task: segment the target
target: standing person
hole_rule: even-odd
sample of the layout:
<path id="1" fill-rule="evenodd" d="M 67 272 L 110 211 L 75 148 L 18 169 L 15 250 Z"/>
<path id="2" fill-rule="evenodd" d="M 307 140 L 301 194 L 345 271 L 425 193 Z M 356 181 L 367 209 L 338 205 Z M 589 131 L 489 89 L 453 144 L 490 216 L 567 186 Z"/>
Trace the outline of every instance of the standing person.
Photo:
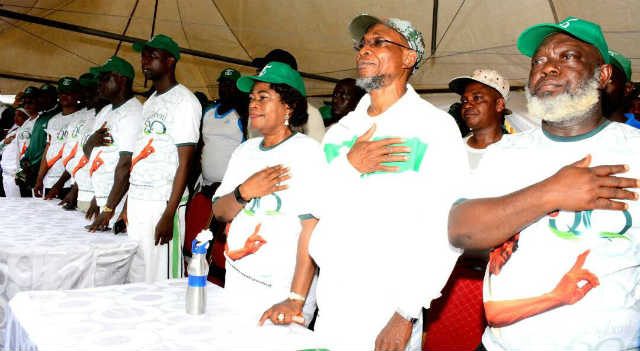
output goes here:
<path id="1" fill-rule="evenodd" d="M 130 181 L 127 207 L 128 235 L 139 243 L 139 248 L 133 260 L 129 276 L 130 282 L 153 281 L 180 277 L 183 271 L 181 250 L 184 230 L 184 206 L 188 197 L 185 191 L 190 168 L 199 134 L 199 128 L 202 110 L 199 101 L 187 88 L 176 81 L 175 71 L 180 55 L 179 47 L 170 37 L 159 34 L 147 41 L 134 44 L 134 50 L 141 52 L 142 70 L 146 79 L 153 81 L 155 91 L 146 101 L 143 106 L 143 129 L 137 141 L 132 155 Z"/>
<path id="2" fill-rule="evenodd" d="M 97 205 L 101 208 L 100 213 L 90 226 L 89 231 L 106 230 L 116 211 L 129 188 L 129 180 L 133 150 L 137 140 L 142 133 L 143 122 L 142 117 L 142 105 L 133 95 L 132 86 L 135 74 L 131 64 L 118 56 L 113 56 L 101 66 L 91 69 L 99 78 L 98 92 L 100 97 L 110 103 L 97 114 L 95 124 L 98 128 L 90 138 L 85 147 L 85 155 L 91 155 L 88 163 L 89 173 Z"/>
<path id="3" fill-rule="evenodd" d="M 21 107 L 15 110 L 14 119 L 14 125 L 10 128 L 5 137 L 0 143 L 0 166 L 2 173 L 2 181 L 5 197 L 20 197 L 21 195 L 19 186 L 15 183 L 15 175 L 18 168 L 19 158 L 21 128 L 29 118 L 28 112 L 23 108 Z"/>
<path id="4" fill-rule="evenodd" d="M 70 190 L 71 184 L 70 174 L 65 170 L 63 162 L 64 145 L 68 136 L 67 126 L 85 117 L 85 115 L 81 110 L 81 87 L 77 79 L 70 77 L 64 77 L 58 81 L 58 96 L 61 108 L 61 112 L 51 118 L 47 124 L 46 130 L 48 139 L 40 166 L 34 190 L 35 196 L 50 199 L 58 197 L 62 200 Z"/>
<path id="5" fill-rule="evenodd" d="M 476 69 L 471 76 L 456 77 L 449 82 L 449 88 L 461 96 L 461 114 L 464 121 L 471 130 L 471 134 L 463 138 L 467 150 L 470 168 L 475 169 L 480 161 L 486 149 L 490 145 L 499 141 L 506 132 L 503 127 L 505 116 L 510 112 L 506 107 L 506 103 L 509 93 L 509 82 L 495 70 L 485 69 Z"/>
<path id="6" fill-rule="evenodd" d="M 449 276 L 459 254 L 449 247 L 446 234 L 446 214 L 450 203 L 456 198 L 452 191 L 467 171 L 467 158 L 456 126 L 450 116 L 421 98 L 407 81 L 420 65 L 424 56 L 423 35 L 407 21 L 361 15 L 353 19 L 349 27 L 357 51 L 358 85 L 368 92 L 354 110 L 329 129 L 323 143 L 328 170 L 324 176 L 331 188 L 323 189 L 324 204 L 319 212 L 320 219 L 309 242 L 308 253 L 302 246 L 291 290 L 301 296 L 306 296 L 313 274 L 313 260 L 320 267 L 317 291 L 319 311 L 315 327 L 316 334 L 325 339 L 330 349 L 416 349 L 420 347 L 422 332 L 422 308 L 438 297 Z M 287 300 L 266 311 L 261 321 L 268 319 L 277 324 L 290 323 L 301 311 L 301 301 Z"/>
<path id="7" fill-rule="evenodd" d="M 632 72 L 631 63 L 626 57 L 619 53 L 609 49 L 610 60 L 612 67 L 612 76 L 603 92 L 604 92 L 603 101 L 603 114 L 610 120 L 634 126 L 635 115 L 627 112 L 630 106 L 633 90 L 633 84 L 631 81 Z"/>
<path id="8" fill-rule="evenodd" d="M 323 120 L 319 110 L 308 102 L 308 107 L 307 111 L 309 116 L 307 122 L 302 126 L 300 128 L 303 133 L 311 137 L 321 143 L 325 133 L 325 129 Z M 265 57 L 257 58 L 252 61 L 252 63 L 256 68 L 258 74 L 265 66 L 268 62 L 280 62 L 288 65 L 295 70 L 298 70 L 298 66 L 297 61 L 293 55 L 287 51 L 282 49 L 274 49 L 268 53 Z M 248 137 L 251 138 L 260 136 L 258 131 L 254 129 L 253 130 L 249 124 L 248 131 Z"/>
<path id="9" fill-rule="evenodd" d="M 258 75 L 239 78 L 237 85 L 241 91 L 250 92 L 249 117 L 254 126 L 264 137 L 253 138 L 239 146 L 233 153 L 223 180 L 215 195 L 212 212 L 216 219 L 222 222 L 231 222 L 225 251 L 226 263 L 225 291 L 240 303 L 238 308 L 249 313 L 255 320 L 270 305 L 289 296 L 289 288 L 295 265 L 297 246 L 307 243 L 311 232 L 318 221 L 312 212 L 324 163 L 318 142 L 305 135 L 292 130 L 306 123 L 307 115 L 306 91 L 301 76 L 288 65 L 278 62 L 270 62 Z M 315 298 L 308 298 L 304 312 L 307 324 L 311 321 L 315 307 Z"/>
<path id="10" fill-rule="evenodd" d="M 338 122 L 343 117 L 355 109 L 360 100 L 366 93 L 364 90 L 356 85 L 356 80 L 352 78 L 345 78 L 337 82 L 332 93 L 331 112 L 331 118 L 325 121 L 325 126 L 328 127 Z"/>
<path id="11" fill-rule="evenodd" d="M 598 24 L 570 16 L 558 24 L 547 23 L 535 25 L 523 31 L 516 43 L 520 52 L 531 58 L 531 67 L 526 91 L 529 113 L 541 119 L 541 127 L 505 137 L 490 148 L 469 184 L 468 200 L 461 201 L 452 207 L 449 218 L 449 233 L 452 244 L 465 249 L 496 249 L 491 253 L 484 284 L 485 313 L 489 324 L 483 336 L 483 345 L 489 350 L 532 350 L 607 349 L 628 350 L 640 348 L 640 321 L 638 288 L 640 284 L 640 207 L 637 202 L 640 172 L 640 131 L 623 124 L 610 122 L 603 116 L 600 97 L 612 73 L 607 44 Z"/>
<path id="12" fill-rule="evenodd" d="M 201 154 L 201 162 L 203 182 L 203 193 L 211 197 L 222 180 L 232 153 L 243 142 L 243 128 L 240 114 L 234 109 L 239 92 L 236 86 L 236 82 L 240 77 L 240 73 L 234 69 L 228 68 L 222 71 L 218 79 L 219 87 L 219 99 L 205 110 L 202 122 L 202 136 L 203 146 Z"/>

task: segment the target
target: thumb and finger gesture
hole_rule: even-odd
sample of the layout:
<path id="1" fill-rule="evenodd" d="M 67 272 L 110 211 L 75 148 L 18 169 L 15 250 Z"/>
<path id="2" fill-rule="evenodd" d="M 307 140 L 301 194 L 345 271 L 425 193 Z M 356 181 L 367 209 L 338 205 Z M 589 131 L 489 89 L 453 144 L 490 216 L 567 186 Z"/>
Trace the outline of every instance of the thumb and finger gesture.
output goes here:
<path id="1" fill-rule="evenodd" d="M 556 196 L 558 204 L 558 209 L 570 211 L 578 211 L 596 209 L 623 210 L 627 208 L 627 204 L 621 200 L 638 200 L 638 194 L 630 189 L 640 187 L 640 180 L 633 178 L 621 177 L 617 175 L 626 172 L 630 169 L 625 164 L 609 165 L 604 165 L 589 167 L 591 162 L 591 154 L 582 159 L 564 167 L 549 179 L 552 185 L 551 192 L 552 196 Z"/>
<path id="2" fill-rule="evenodd" d="M 597 276 L 591 272 L 583 268 L 583 266 L 590 250 L 587 250 L 579 255 L 571 269 L 564 275 L 556 287 L 553 292 L 560 300 L 564 304 L 573 304 L 580 300 L 592 289 L 600 284 Z"/>
<path id="3" fill-rule="evenodd" d="M 405 161 L 409 158 L 407 154 L 411 151 L 409 147 L 399 145 L 405 141 L 401 138 L 386 138 L 374 141 L 371 140 L 376 130 L 375 124 L 355 141 L 355 143 L 348 153 L 347 157 L 352 166 L 361 173 L 370 173 L 378 171 L 389 172 L 395 172 L 400 169 L 396 166 L 390 166 L 385 164 L 392 162 L 400 162 Z"/>

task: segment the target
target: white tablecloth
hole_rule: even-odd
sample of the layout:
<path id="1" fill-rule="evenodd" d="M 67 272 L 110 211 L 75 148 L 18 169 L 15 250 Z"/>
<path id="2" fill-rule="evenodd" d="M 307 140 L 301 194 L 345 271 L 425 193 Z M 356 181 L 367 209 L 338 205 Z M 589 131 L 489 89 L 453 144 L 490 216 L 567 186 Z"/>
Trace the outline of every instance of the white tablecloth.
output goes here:
<path id="1" fill-rule="evenodd" d="M 267 324 L 261 327 L 257 326 L 257 317 L 248 318 L 231 305 L 223 289 L 213 284 L 207 284 L 207 309 L 205 315 L 190 315 L 185 312 L 186 279 L 164 281 L 151 284 L 143 283 L 77 290 L 61 291 L 40 291 L 20 292 L 9 303 L 6 350 L 37 350 L 41 351 L 60 350 L 209 350 L 297 350 L 317 347 L 313 333 L 300 325 L 278 326 Z"/>
<path id="2" fill-rule="evenodd" d="M 110 233 L 88 233 L 84 227 L 88 222 L 79 211 L 66 211 L 57 206 L 57 200 L 45 201 L 41 199 L 14 199 L 0 198 L 0 349 L 4 343 L 3 339 L 6 322 L 5 310 L 10 299 L 18 292 L 31 290 L 74 289 L 124 283 L 137 245 L 125 235 L 114 235 Z"/>

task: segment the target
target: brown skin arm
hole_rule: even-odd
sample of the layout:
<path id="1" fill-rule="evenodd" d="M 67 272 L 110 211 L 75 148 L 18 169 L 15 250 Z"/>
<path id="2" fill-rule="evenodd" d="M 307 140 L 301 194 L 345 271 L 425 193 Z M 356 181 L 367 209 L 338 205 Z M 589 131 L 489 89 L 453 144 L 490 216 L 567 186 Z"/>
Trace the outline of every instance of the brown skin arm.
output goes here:
<path id="1" fill-rule="evenodd" d="M 318 222 L 317 218 L 307 219 L 302 221 L 302 229 L 298 243 L 296 265 L 290 290 L 303 296 L 307 295 L 313 279 L 316 269 L 316 265 L 308 251 L 308 246 L 313 230 Z M 260 326 L 268 319 L 274 324 L 289 324 L 293 322 L 304 324 L 304 320 L 302 316 L 302 309 L 305 302 L 287 299 L 273 306 L 264 312 L 259 321 Z M 281 312 L 285 317 L 282 321 L 278 320 L 278 316 Z"/>
<path id="2" fill-rule="evenodd" d="M 42 197 L 43 190 L 43 180 L 48 170 L 48 167 L 46 159 L 47 152 L 50 144 L 48 142 L 44 149 L 43 154 L 38 173 L 34 189 L 35 197 Z"/>
<path id="3" fill-rule="evenodd" d="M 129 179 L 131 164 L 132 154 L 127 152 L 121 152 L 119 156 L 119 160 L 114 173 L 114 182 L 106 202 L 106 206 L 112 209 L 114 209 L 123 198 L 129 187 Z M 115 213 L 112 211 L 110 212 L 104 212 L 100 213 L 88 229 L 91 232 L 107 230 L 109 222 Z"/>
<path id="4" fill-rule="evenodd" d="M 179 161 L 173 183 L 172 191 L 165 210 L 162 216 L 156 225 L 155 238 L 155 245 L 162 245 L 167 243 L 173 238 L 173 221 L 175 212 L 178 207 L 187 183 L 189 170 L 189 166 L 192 160 L 195 149 L 195 145 L 191 145 L 187 146 L 177 146 Z"/>
<path id="5" fill-rule="evenodd" d="M 597 209 L 616 210 L 624 210 L 628 205 L 619 200 L 637 200 L 637 194 L 626 189 L 636 188 L 640 185 L 638 179 L 618 177 L 614 175 L 628 171 L 628 165 L 606 165 L 590 167 L 591 155 L 584 158 L 559 170 L 556 174 L 538 183 L 501 197 L 476 199 L 465 201 L 452 207 L 449 216 L 449 237 L 451 244 L 459 248 L 480 250 L 489 249 L 499 245 L 537 219 L 555 210 L 578 211 Z"/>
<path id="6" fill-rule="evenodd" d="M 396 350 L 400 351 L 405 349 L 407 343 L 411 336 L 413 326 L 411 322 L 405 319 L 397 313 L 394 313 L 387 324 L 378 335 L 375 341 L 375 350 Z"/>
<path id="7" fill-rule="evenodd" d="M 52 187 L 50 191 L 46 196 L 45 194 L 45 199 L 49 200 L 57 197 L 64 185 L 71 177 L 71 176 L 67 171 L 63 171 L 65 172 L 63 173 Z"/>
<path id="8" fill-rule="evenodd" d="M 589 254 L 589 249 L 577 257 L 575 264 L 562 278 L 553 290 L 549 293 L 534 297 L 514 300 L 490 301 L 484 303 L 485 313 L 489 325 L 493 327 L 504 327 L 522 320 L 550 310 L 559 307 L 573 304 L 581 300 L 590 290 L 599 285 L 599 280 L 594 274 L 582 268 L 588 254 Z M 583 286 L 578 286 L 581 281 L 585 282 Z"/>

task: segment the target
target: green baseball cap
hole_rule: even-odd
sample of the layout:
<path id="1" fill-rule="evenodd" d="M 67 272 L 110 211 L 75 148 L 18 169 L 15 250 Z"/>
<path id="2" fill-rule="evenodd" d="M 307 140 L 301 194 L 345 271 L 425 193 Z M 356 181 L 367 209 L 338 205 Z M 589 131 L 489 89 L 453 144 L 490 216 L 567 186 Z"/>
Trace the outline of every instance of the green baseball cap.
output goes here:
<path id="1" fill-rule="evenodd" d="M 111 72 L 115 73 L 133 80 L 135 75 L 134 69 L 132 65 L 127 61 L 117 56 L 112 56 L 101 66 L 93 67 L 89 70 L 98 77 L 102 73 Z"/>
<path id="2" fill-rule="evenodd" d="M 48 92 L 57 93 L 57 91 L 56 87 L 50 84 L 46 83 L 40 87 L 40 90 L 43 92 Z"/>
<path id="3" fill-rule="evenodd" d="M 293 88 L 299 92 L 304 96 L 306 96 L 306 92 L 303 80 L 299 72 L 293 69 L 289 65 L 279 62 L 273 61 L 264 66 L 264 67 L 257 76 L 243 76 L 237 80 L 236 85 L 240 91 L 249 93 L 256 81 L 271 83 L 285 84 Z"/>
<path id="4" fill-rule="evenodd" d="M 64 93 L 75 93 L 80 92 L 82 87 L 77 79 L 72 77 L 62 77 L 58 82 L 58 92 L 59 94 Z"/>
<path id="5" fill-rule="evenodd" d="M 352 38 L 355 42 L 360 42 L 370 27 L 376 24 L 382 24 L 394 30 L 403 36 L 408 43 L 410 48 L 416 51 L 417 57 L 414 67 L 414 72 L 420 67 L 425 56 L 425 47 L 423 34 L 413 26 L 411 22 L 395 18 L 379 18 L 365 14 L 362 14 L 355 17 L 351 22 L 349 26 L 349 30 Z"/>
<path id="6" fill-rule="evenodd" d="M 28 97 L 32 97 L 37 95 L 40 93 L 40 89 L 34 86 L 30 86 L 26 88 L 23 93 L 23 96 Z"/>
<path id="7" fill-rule="evenodd" d="M 532 57 L 545 38 L 554 33 L 566 33 L 596 47 L 600 53 L 605 63 L 609 63 L 610 60 L 607 43 L 599 25 L 582 19 L 570 16 L 566 18 L 558 24 L 548 23 L 537 24 L 526 29 L 521 33 L 517 41 L 517 46 L 520 52 L 526 56 Z"/>
<path id="8" fill-rule="evenodd" d="M 79 82 L 81 86 L 86 87 L 93 87 L 97 86 L 98 81 L 97 80 L 97 76 L 92 73 L 83 73 L 78 79 Z"/>
<path id="9" fill-rule="evenodd" d="M 236 82 L 241 76 L 240 72 L 234 69 L 230 68 L 225 68 L 220 74 L 220 75 L 217 80 L 218 82 L 224 79 L 232 80 L 232 81 Z"/>
<path id="10" fill-rule="evenodd" d="M 143 42 L 137 42 L 133 44 L 133 49 L 138 52 L 141 52 L 145 47 L 149 47 L 163 50 L 171 54 L 176 60 L 180 60 L 180 49 L 177 43 L 173 39 L 168 36 L 162 34 L 158 34 L 153 36 L 149 41 Z"/>
<path id="11" fill-rule="evenodd" d="M 619 53 L 612 50 L 608 51 L 610 58 L 610 62 L 616 66 L 624 72 L 627 81 L 631 81 L 632 74 L 631 63 L 626 57 Z"/>

